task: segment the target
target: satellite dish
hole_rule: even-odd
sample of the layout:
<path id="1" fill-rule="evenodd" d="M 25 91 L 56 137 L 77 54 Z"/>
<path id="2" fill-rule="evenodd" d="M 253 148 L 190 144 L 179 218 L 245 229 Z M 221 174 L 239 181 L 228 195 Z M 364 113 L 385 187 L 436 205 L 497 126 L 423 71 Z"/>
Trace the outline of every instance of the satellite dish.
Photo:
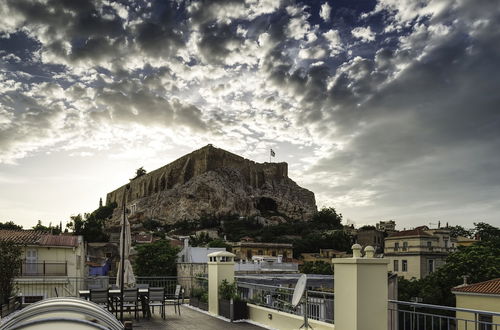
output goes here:
<path id="1" fill-rule="evenodd" d="M 295 307 L 299 304 L 302 297 L 306 288 L 307 279 L 307 275 L 306 274 L 302 274 L 300 278 L 299 278 L 295 287 L 292 299 L 292 306 Z"/>

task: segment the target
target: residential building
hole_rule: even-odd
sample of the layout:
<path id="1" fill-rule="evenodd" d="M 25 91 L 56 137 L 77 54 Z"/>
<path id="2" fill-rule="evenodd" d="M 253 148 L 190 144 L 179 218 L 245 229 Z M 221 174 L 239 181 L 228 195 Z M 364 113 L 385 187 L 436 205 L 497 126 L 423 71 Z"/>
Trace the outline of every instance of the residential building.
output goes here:
<path id="1" fill-rule="evenodd" d="M 342 251 L 338 251 L 333 249 L 320 249 L 320 253 L 302 253 L 301 256 L 303 262 L 313 262 L 322 261 L 327 263 L 331 263 L 331 259 L 334 258 L 343 258 L 348 257 L 347 253 Z"/>
<path id="2" fill-rule="evenodd" d="M 385 236 L 384 232 L 374 229 L 358 229 L 356 237 L 356 243 L 361 245 L 363 248 L 369 245 L 375 247 L 375 253 L 383 253 L 384 249 L 384 240 Z"/>
<path id="3" fill-rule="evenodd" d="M 50 292 L 46 290 L 47 284 L 54 283 L 53 288 L 59 287 L 60 282 L 65 280 L 69 277 L 84 277 L 87 273 L 85 263 L 85 248 L 82 236 L 56 235 L 51 235 L 44 232 L 31 230 L 0 230 L 0 240 L 4 240 L 11 241 L 22 247 L 22 254 L 21 273 L 19 277 L 15 279 L 16 285 L 19 292 L 23 298 L 23 303 L 29 303 L 56 295 L 56 290 Z M 37 287 L 36 283 L 44 283 L 45 285 Z"/>
<path id="4" fill-rule="evenodd" d="M 107 242 L 93 242 L 91 243 L 87 243 L 86 248 L 87 253 L 86 256 L 86 264 L 88 267 L 88 275 L 93 276 L 107 276 L 105 275 L 116 276 L 116 266 L 119 260 L 119 245 L 115 243 Z"/>
<path id="5" fill-rule="evenodd" d="M 134 237 L 133 242 L 137 244 L 148 244 L 153 242 L 153 235 L 150 233 L 141 232 L 134 235 Z"/>
<path id="6" fill-rule="evenodd" d="M 208 254 L 215 252 L 222 251 L 226 251 L 226 248 L 222 248 L 216 247 L 213 248 L 209 247 L 193 247 L 189 245 L 189 238 L 184 238 L 184 246 L 182 250 L 178 254 L 178 262 L 183 263 L 208 263 Z"/>
<path id="7" fill-rule="evenodd" d="M 235 259 L 238 260 L 248 261 L 252 261 L 252 257 L 257 256 L 270 256 L 275 257 L 282 256 L 282 261 L 287 262 L 291 261 L 293 256 L 293 248 L 292 244 L 284 243 L 277 243 L 255 242 L 235 242 L 230 244 L 232 247 L 232 252 L 236 255 Z"/>
<path id="8" fill-rule="evenodd" d="M 392 232 L 390 233 L 396 232 L 396 228 L 395 230 L 396 224 L 394 220 L 390 220 L 388 221 L 381 221 L 377 224 L 376 225 L 376 229 L 383 232 Z"/>
<path id="9" fill-rule="evenodd" d="M 189 246 L 189 237 L 187 236 L 182 237 L 184 243 L 182 249 L 178 254 L 178 259 L 176 267 L 177 271 L 177 275 L 179 282 L 183 287 L 187 295 L 191 293 L 192 283 L 191 278 L 207 274 L 208 270 L 208 254 L 220 251 L 226 251 L 225 248 L 194 247 Z"/>
<path id="10" fill-rule="evenodd" d="M 426 225 L 412 229 L 398 232 L 391 235 L 385 239 L 385 257 L 390 260 L 389 270 L 407 279 L 415 278 L 418 279 L 422 278 L 433 272 L 445 263 L 445 260 L 449 253 L 456 250 L 456 239 L 450 236 L 450 231 L 445 228 L 429 229 Z"/>
<path id="11" fill-rule="evenodd" d="M 500 278 L 497 278 L 487 281 L 468 285 L 466 284 L 453 288 L 452 292 L 456 297 L 456 308 L 470 309 L 500 313 Z M 474 325 L 473 321 L 486 322 L 496 324 L 500 324 L 500 316 L 495 316 L 488 314 L 474 314 L 457 311 L 456 318 L 464 320 L 472 320 L 468 325 L 470 329 L 474 328 Z M 458 330 L 462 330 L 466 329 L 466 322 L 460 322 L 459 325 Z M 483 324 L 478 327 L 481 329 L 492 329 L 492 327 Z"/>
<path id="12" fill-rule="evenodd" d="M 463 246 L 465 247 L 470 246 L 478 242 L 478 240 L 462 236 L 457 236 L 456 241 L 457 246 Z"/>

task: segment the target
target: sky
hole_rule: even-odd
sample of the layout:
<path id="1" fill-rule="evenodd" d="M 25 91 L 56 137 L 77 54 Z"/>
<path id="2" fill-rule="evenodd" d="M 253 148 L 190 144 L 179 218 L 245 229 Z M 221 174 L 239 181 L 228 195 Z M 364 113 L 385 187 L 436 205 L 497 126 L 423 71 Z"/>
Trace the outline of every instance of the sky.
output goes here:
<path id="1" fill-rule="evenodd" d="M 0 2 L 0 197 L 0 221 L 13 221 L 29 229 L 40 219 L 44 224 L 66 222 L 72 214 L 93 211 L 106 193 L 126 183 L 142 165 L 149 172 L 209 143 L 258 162 L 269 161 L 269 148 L 277 154 L 271 161 L 289 163 L 289 176 L 300 185 L 315 192 L 318 207 L 335 207 L 348 223 L 359 225 L 394 219 L 399 229 L 440 223 L 470 227 L 479 220 L 500 226 L 500 7 L 496 0 L 353 0 L 313 1 L 274 0 L 204 1 L 173 1 L 5 0 Z"/>

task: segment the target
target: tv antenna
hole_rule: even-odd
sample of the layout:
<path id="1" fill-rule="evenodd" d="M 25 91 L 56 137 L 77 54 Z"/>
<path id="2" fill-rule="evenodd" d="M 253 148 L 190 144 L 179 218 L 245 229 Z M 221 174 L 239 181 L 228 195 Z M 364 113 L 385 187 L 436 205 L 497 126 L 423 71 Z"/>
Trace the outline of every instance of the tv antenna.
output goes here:
<path id="1" fill-rule="evenodd" d="M 299 304 L 302 300 L 302 302 L 304 321 L 303 325 L 299 329 L 305 328 L 306 329 L 314 329 L 308 324 L 307 309 L 307 292 L 306 288 L 307 280 L 307 274 L 302 274 L 300 278 L 299 278 L 295 287 L 292 299 L 292 305 L 295 309 Z"/>

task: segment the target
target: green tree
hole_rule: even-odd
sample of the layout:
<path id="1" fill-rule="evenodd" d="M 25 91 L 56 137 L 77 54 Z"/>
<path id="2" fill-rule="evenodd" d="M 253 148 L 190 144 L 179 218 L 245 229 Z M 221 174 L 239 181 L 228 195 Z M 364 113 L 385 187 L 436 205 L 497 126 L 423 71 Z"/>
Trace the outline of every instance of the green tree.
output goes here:
<path id="1" fill-rule="evenodd" d="M 7 303 L 9 298 L 13 292 L 13 281 L 15 277 L 19 275 L 20 271 L 21 259 L 21 248 L 14 243 L 10 241 L 6 241 L 0 240 L 0 303 Z"/>
<path id="2" fill-rule="evenodd" d="M 469 283 L 476 283 L 500 277 L 500 236 L 496 236 L 479 242 L 467 247 L 461 247 L 455 252 L 450 254 L 446 260 L 446 264 L 442 266 L 433 273 L 421 280 L 407 281 L 400 278 L 399 299 L 407 299 L 412 296 L 418 296 L 423 298 L 425 303 L 441 305 L 454 306 L 455 302 L 455 298 L 451 292 L 452 288 L 463 283 L 463 276 L 467 276 Z"/>
<path id="3" fill-rule="evenodd" d="M 314 224 L 316 229 L 326 229 L 324 230 L 333 229 L 338 229 L 342 228 L 341 222 L 342 220 L 342 214 L 338 214 L 332 206 L 327 208 L 323 208 L 314 215 L 312 221 Z"/>
<path id="4" fill-rule="evenodd" d="M 169 242 L 165 240 L 159 240 L 149 244 L 145 244 L 136 246 L 137 254 L 134 270 L 137 276 L 176 276 L 176 268 L 177 254 L 179 251 L 178 247 L 171 246 Z"/>
<path id="5" fill-rule="evenodd" d="M 67 225 L 68 228 L 72 230 L 74 235 L 82 235 L 87 242 L 105 242 L 109 240 L 109 237 L 104 229 L 104 223 L 112 214 L 117 205 L 116 203 L 111 203 L 110 205 L 102 206 L 90 213 L 86 213 L 83 217 L 79 214 L 75 216 L 71 216 L 71 221 Z"/>
<path id="6" fill-rule="evenodd" d="M 488 240 L 500 237 L 500 229 L 489 224 L 482 222 L 478 222 L 480 223 L 474 223 L 475 227 L 473 231 L 475 236 L 484 241 L 484 240 Z"/>
<path id="7" fill-rule="evenodd" d="M 38 220 L 37 225 L 32 227 L 33 230 L 47 232 L 45 233 L 50 233 L 54 235 L 59 235 L 61 232 L 62 231 L 60 227 L 56 225 L 57 226 L 52 226 L 52 224 L 50 222 L 48 226 L 43 225 L 41 221 L 42 220 Z"/>
<path id="8" fill-rule="evenodd" d="M 332 275 L 333 273 L 332 265 L 326 262 L 322 261 L 317 261 L 313 262 L 306 262 L 298 268 L 301 273 L 308 274 L 317 274 Z"/>
<path id="9" fill-rule="evenodd" d="M 206 246 L 211 240 L 212 242 L 212 238 L 210 238 L 209 234 L 204 232 L 202 232 L 197 235 L 190 236 L 189 239 L 189 244 L 194 247 Z"/>
<path id="10" fill-rule="evenodd" d="M 231 251 L 232 247 L 228 243 L 221 239 L 213 239 L 215 240 L 211 240 L 207 245 L 209 247 L 217 247 L 226 248 L 226 251 Z"/>
<path id="11" fill-rule="evenodd" d="M 459 225 L 455 225 L 457 226 L 451 226 L 447 227 L 450 231 L 450 236 L 455 238 L 459 236 L 468 237 L 472 237 L 473 235 L 473 230 L 469 230 Z"/>
<path id="12" fill-rule="evenodd" d="M 13 221 L 8 221 L 4 223 L 0 222 L 0 229 L 9 230 L 21 230 L 24 228 L 20 225 L 15 224 Z"/>
<path id="13" fill-rule="evenodd" d="M 136 169 L 135 173 L 135 177 L 129 180 L 131 181 L 136 179 L 146 174 L 148 172 L 141 166 L 140 168 Z"/>

